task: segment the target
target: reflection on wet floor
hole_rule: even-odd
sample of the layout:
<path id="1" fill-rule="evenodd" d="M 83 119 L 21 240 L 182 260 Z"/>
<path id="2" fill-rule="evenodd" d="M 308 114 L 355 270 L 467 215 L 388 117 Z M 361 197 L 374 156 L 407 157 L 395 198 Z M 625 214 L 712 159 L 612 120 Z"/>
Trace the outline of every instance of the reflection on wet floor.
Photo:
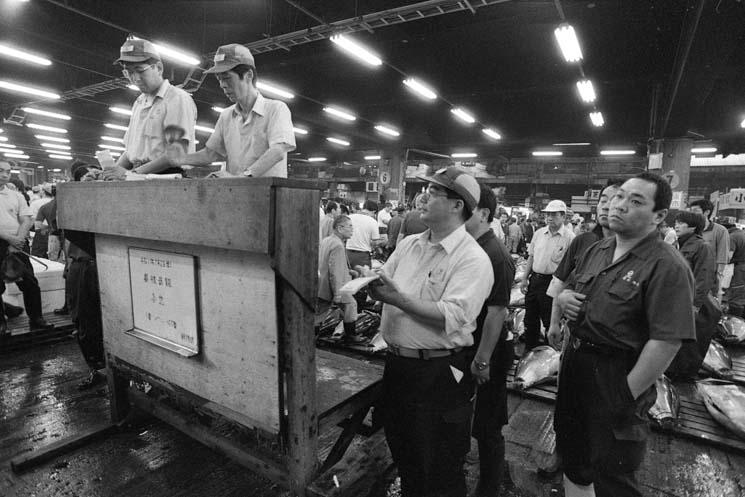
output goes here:
<path id="1" fill-rule="evenodd" d="M 157 420 L 143 417 L 123 431 L 99 439 L 19 475 L 11 473 L 9 463 L 11 458 L 107 422 L 109 411 L 106 386 L 80 393 L 75 386 L 86 376 L 87 369 L 75 342 L 70 341 L 0 356 L 0 497 L 72 497 L 227 496 L 286 497 L 286 493 L 277 486 Z M 650 440 L 648 453 L 639 475 L 646 495 L 655 497 L 680 496 L 685 497 L 704 496 L 745 497 L 745 456 L 655 432 Z M 512 478 L 519 489 L 508 483 L 503 494 L 508 497 L 555 496 L 557 476 L 539 477 L 534 466 L 526 462 L 531 449 L 508 442 L 507 454 Z M 510 396 L 510 415 L 522 412 L 522 417 L 533 417 L 550 408 L 550 404 Z M 467 464 L 469 486 L 474 487 L 478 477 L 477 452 L 474 448 Z M 395 482 L 386 489 L 389 497 L 400 495 Z"/>

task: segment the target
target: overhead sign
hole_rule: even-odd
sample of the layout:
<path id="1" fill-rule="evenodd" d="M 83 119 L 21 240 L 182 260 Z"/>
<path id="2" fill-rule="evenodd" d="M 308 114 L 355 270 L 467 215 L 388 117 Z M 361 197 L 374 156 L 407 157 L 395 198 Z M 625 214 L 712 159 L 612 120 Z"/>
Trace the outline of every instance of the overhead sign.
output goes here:
<path id="1" fill-rule="evenodd" d="M 196 288 L 196 260 L 195 256 L 167 252 L 134 248 L 129 248 L 128 253 L 134 328 L 126 332 L 144 340 L 187 357 L 199 354 L 198 323 L 198 310 Z"/>
<path id="2" fill-rule="evenodd" d="M 678 174 L 673 170 L 669 170 L 671 171 L 665 172 L 663 176 L 668 182 L 673 189 L 677 187 L 680 183 L 680 178 Z"/>
<path id="3" fill-rule="evenodd" d="M 387 185 L 390 183 L 391 177 L 390 173 L 387 171 L 381 171 L 379 175 L 379 179 L 381 184 L 383 185 Z"/>

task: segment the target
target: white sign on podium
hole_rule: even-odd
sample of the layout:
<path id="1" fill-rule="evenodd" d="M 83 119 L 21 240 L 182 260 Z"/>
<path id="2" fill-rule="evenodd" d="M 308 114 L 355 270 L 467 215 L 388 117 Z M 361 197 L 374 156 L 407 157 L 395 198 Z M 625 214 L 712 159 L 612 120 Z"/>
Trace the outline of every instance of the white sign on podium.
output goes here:
<path id="1" fill-rule="evenodd" d="M 128 251 L 134 328 L 127 333 L 186 357 L 197 355 L 199 351 L 199 322 L 196 273 L 196 260 L 195 256 L 129 247 Z"/>

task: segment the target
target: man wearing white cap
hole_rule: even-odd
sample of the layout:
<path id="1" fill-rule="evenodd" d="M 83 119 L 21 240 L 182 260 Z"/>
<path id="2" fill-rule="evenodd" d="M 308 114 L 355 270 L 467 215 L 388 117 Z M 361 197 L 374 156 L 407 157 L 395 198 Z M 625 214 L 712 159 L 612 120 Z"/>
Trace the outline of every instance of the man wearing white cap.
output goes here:
<path id="1" fill-rule="evenodd" d="M 295 149 L 296 145 L 290 111 L 285 103 L 263 97 L 256 87 L 257 75 L 254 59 L 248 48 L 238 44 L 230 44 L 219 47 L 214 57 L 214 66 L 205 72 L 215 74 L 220 86 L 233 105 L 222 111 L 215 126 L 215 130 L 203 149 L 198 152 L 171 160 L 170 165 L 208 165 L 215 161 L 227 160 L 226 170 L 212 174 L 218 177 L 242 176 L 263 177 L 287 177 L 287 153 Z"/>
<path id="2" fill-rule="evenodd" d="M 450 167 L 428 177 L 428 201 L 423 205 L 421 219 L 430 229 L 403 239 L 381 270 L 378 285 L 370 287 L 372 296 L 384 303 L 380 328 L 388 345 L 381 402 L 375 411 L 382 421 L 389 446 L 400 475 L 403 496 L 440 496 L 465 497 L 466 489 L 463 466 L 465 456 L 470 448 L 470 425 L 474 387 L 468 348 L 474 343 L 472 334 L 480 311 L 491 289 L 494 278 L 490 260 L 473 237 L 466 231 L 464 223 L 470 218 L 480 199 L 480 187 L 475 179 L 458 168 Z"/>
<path id="3" fill-rule="evenodd" d="M 128 129 L 124 137 L 125 150 L 118 159 L 115 168 L 107 168 L 103 173 L 105 179 L 123 179 L 127 170 L 138 172 L 167 172 L 167 161 L 164 167 L 157 166 L 158 162 L 152 162 L 161 157 L 177 157 L 195 150 L 195 127 L 197 110 L 191 96 L 183 90 L 172 86 L 167 79 L 163 79 L 163 66 L 159 53 L 153 44 L 148 41 L 139 39 L 127 39 L 120 49 L 120 58 L 115 62 L 121 65 L 123 74 L 142 92 L 133 105 Z"/>
<path id="4" fill-rule="evenodd" d="M 522 291 L 526 293 L 525 304 L 525 348 L 526 352 L 539 345 L 541 321 L 548 331 L 550 324 L 553 299 L 546 293 L 552 278 L 568 247 L 574 236 L 572 229 L 564 225 L 567 209 L 565 203 L 560 200 L 551 200 L 543 211 L 546 216 L 547 226 L 536 231 L 528 248 L 528 255 L 527 268 L 521 284 Z"/>

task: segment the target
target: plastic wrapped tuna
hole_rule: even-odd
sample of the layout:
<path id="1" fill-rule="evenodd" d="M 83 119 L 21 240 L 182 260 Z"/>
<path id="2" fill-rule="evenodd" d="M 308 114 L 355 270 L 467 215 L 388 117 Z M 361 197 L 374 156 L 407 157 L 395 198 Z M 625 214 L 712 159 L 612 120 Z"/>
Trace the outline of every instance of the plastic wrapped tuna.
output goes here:
<path id="1" fill-rule="evenodd" d="M 745 345 L 745 320 L 739 317 L 731 315 L 726 315 L 719 321 L 717 329 L 718 334 L 724 342 L 730 344 Z"/>
<path id="2" fill-rule="evenodd" d="M 710 379 L 697 382 L 697 388 L 703 399 L 706 408 L 714 419 L 740 437 L 745 439 L 745 387 L 724 381 Z"/>
<path id="3" fill-rule="evenodd" d="M 677 421 L 680 408 L 680 399 L 677 391 L 674 386 L 667 377 L 663 375 L 656 381 L 656 385 L 657 396 L 655 404 L 649 409 L 648 414 L 653 421 L 664 428 L 668 428 Z"/>
<path id="4" fill-rule="evenodd" d="M 512 386 L 522 390 L 541 383 L 556 381 L 558 376 L 560 360 L 560 353 L 549 346 L 540 346 L 531 350 L 520 359 L 516 368 Z"/>
<path id="5" fill-rule="evenodd" d="M 718 378 L 729 380 L 733 378 L 732 361 L 730 355 L 722 345 L 716 341 L 712 340 L 702 365 L 703 369 L 714 376 Z"/>

